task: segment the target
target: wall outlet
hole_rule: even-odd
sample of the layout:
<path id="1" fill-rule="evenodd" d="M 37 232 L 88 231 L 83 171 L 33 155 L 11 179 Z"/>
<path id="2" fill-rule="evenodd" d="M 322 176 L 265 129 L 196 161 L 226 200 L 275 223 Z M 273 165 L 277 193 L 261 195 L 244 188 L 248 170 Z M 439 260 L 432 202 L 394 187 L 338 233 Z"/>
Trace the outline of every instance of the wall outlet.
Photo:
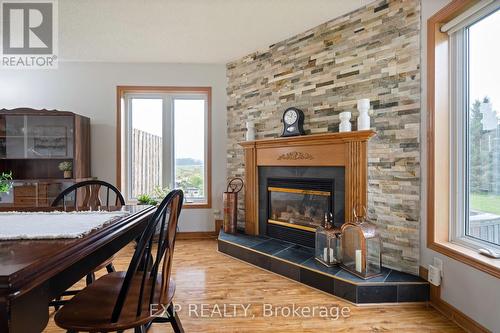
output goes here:
<path id="1" fill-rule="evenodd" d="M 432 266 L 436 267 L 440 272 L 440 276 L 443 277 L 443 263 L 442 259 L 438 258 L 439 257 L 434 257 Z"/>
<path id="2" fill-rule="evenodd" d="M 432 284 L 436 286 L 440 286 L 441 282 L 441 271 L 436 267 L 432 265 L 429 265 L 428 274 L 428 281 Z"/>

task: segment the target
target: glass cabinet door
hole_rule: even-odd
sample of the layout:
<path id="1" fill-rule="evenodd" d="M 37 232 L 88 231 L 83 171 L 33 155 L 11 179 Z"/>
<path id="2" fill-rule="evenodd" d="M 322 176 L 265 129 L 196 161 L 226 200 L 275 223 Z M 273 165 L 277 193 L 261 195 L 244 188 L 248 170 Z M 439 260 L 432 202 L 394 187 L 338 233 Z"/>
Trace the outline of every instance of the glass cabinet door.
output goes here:
<path id="1" fill-rule="evenodd" d="M 0 158 L 25 158 L 25 116 L 8 115 L 0 117 Z"/>
<path id="2" fill-rule="evenodd" d="M 74 125 L 72 116 L 27 116 L 27 120 L 26 155 L 27 158 L 73 158 L 73 137 Z"/>
<path id="3" fill-rule="evenodd" d="M 73 137 L 74 127 L 73 116 L 41 116 L 19 115 L 0 115 L 0 158 L 6 159 L 45 158 L 64 159 L 73 157 L 73 151 L 74 141 Z"/>

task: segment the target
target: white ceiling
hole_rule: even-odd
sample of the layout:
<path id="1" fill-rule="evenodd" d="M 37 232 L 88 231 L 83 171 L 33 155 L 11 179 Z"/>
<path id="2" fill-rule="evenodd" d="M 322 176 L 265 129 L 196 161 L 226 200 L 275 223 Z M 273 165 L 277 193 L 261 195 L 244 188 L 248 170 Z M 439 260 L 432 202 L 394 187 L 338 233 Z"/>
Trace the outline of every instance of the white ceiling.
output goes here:
<path id="1" fill-rule="evenodd" d="M 60 59 L 64 61 L 142 62 L 207 63 L 226 63 L 349 12 L 372 2 L 374 0 L 84 0 L 59 0 L 59 49 Z"/>

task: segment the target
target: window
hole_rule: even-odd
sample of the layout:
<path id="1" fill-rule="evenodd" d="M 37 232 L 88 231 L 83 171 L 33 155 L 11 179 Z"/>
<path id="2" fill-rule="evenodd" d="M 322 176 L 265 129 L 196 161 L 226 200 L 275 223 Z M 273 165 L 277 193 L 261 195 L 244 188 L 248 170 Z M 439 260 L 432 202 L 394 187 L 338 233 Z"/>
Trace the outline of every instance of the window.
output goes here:
<path id="1" fill-rule="evenodd" d="M 124 127 L 120 132 L 121 142 L 119 155 L 121 188 L 128 202 L 136 202 L 139 196 L 146 194 L 154 197 L 159 196 L 167 189 L 178 188 L 183 189 L 187 206 L 208 208 L 210 204 L 210 159 L 209 134 L 210 128 L 209 115 L 210 88 L 182 89 L 178 91 L 172 88 L 135 88 L 119 87 L 118 91 L 120 98 L 120 125 Z"/>
<path id="2" fill-rule="evenodd" d="M 493 111 L 498 111 L 497 99 L 499 68 L 495 59 L 499 58 L 497 41 L 499 22 L 495 21 L 486 33 L 480 29 L 483 24 L 488 23 L 491 18 L 498 20 L 499 1 L 487 0 L 471 1 L 452 1 L 427 20 L 427 135 L 422 138 L 427 141 L 427 188 L 426 192 L 427 210 L 427 247 L 500 279 L 500 261 L 481 254 L 477 249 L 484 248 L 499 252 L 498 246 L 493 235 L 493 242 L 488 240 L 491 231 L 479 233 L 473 230 L 473 224 L 478 223 L 482 226 L 487 225 L 474 215 L 479 208 L 488 210 L 482 216 L 486 217 L 497 205 L 491 189 L 476 194 L 478 187 L 474 187 L 475 177 L 489 170 L 497 170 L 497 167 L 487 167 L 477 172 L 476 154 L 484 149 L 492 149 L 482 155 L 494 156 L 493 142 L 485 137 L 478 149 L 476 133 L 484 134 L 486 123 L 481 122 L 481 131 L 477 130 L 478 121 L 479 115 L 474 107 L 475 98 L 480 102 L 479 111 L 483 121 L 483 113 L 491 114 L 488 110 L 490 103 Z M 492 205 L 476 201 L 485 197 L 494 201 Z M 485 53 L 483 40 L 492 39 Z M 484 74 L 486 67 L 488 72 Z"/>
<path id="3" fill-rule="evenodd" d="M 460 20 L 447 31 L 450 36 L 451 127 L 451 146 L 450 167 L 452 171 L 450 180 L 452 196 L 450 202 L 450 237 L 453 242 L 477 249 L 481 248 L 500 249 L 500 81 L 500 45 L 497 40 L 500 33 L 500 13 L 498 2 L 479 8 Z"/>

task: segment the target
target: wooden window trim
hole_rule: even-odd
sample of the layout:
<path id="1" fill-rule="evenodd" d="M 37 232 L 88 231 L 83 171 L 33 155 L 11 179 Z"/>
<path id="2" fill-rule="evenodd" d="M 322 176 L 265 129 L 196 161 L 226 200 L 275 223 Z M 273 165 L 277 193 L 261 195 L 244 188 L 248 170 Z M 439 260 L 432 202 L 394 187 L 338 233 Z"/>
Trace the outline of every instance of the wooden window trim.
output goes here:
<path id="1" fill-rule="evenodd" d="M 121 101 L 126 93 L 187 93 L 202 93 L 207 95 L 207 117 L 208 121 L 207 126 L 207 158 L 206 162 L 207 174 L 207 203 L 192 203 L 183 205 L 183 209 L 207 209 L 212 208 L 212 173 L 211 166 L 212 146 L 211 142 L 212 130 L 212 87 L 192 87 L 170 86 L 117 86 L 117 90 L 116 103 L 117 107 L 116 122 L 117 127 L 116 132 L 116 180 L 117 188 L 120 189 L 123 181 L 122 176 L 122 129 L 123 113 Z"/>
<path id="2" fill-rule="evenodd" d="M 427 20 L 427 107 L 428 111 L 427 128 L 428 167 L 427 184 L 428 191 L 427 196 L 427 247 L 463 263 L 494 276 L 500 279 L 500 260 L 491 259 L 481 255 L 474 250 L 449 242 L 449 235 L 449 178 L 449 131 L 448 127 L 449 119 L 449 60 L 448 56 L 449 44 L 448 34 L 440 32 L 440 27 L 478 2 L 474 0 L 455 0 Z"/>

